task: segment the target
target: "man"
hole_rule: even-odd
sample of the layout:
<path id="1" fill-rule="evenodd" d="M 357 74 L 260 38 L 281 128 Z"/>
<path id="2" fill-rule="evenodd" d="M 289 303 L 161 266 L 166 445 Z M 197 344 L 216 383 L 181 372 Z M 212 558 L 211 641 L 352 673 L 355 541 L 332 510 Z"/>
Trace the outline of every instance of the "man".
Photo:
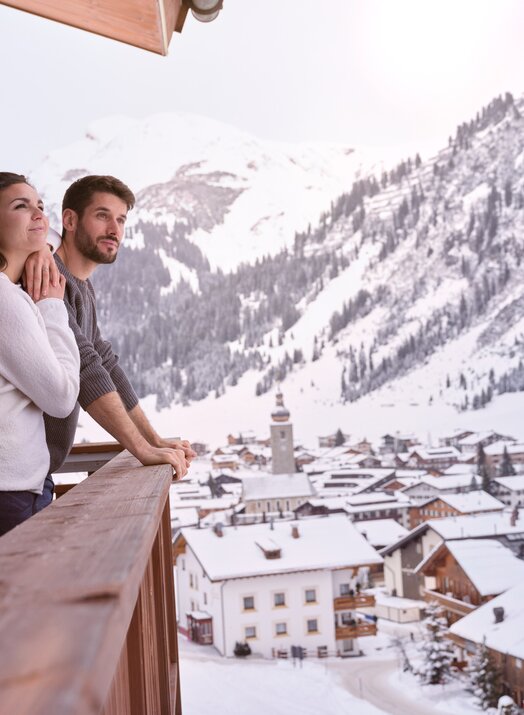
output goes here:
<path id="1" fill-rule="evenodd" d="M 144 465 L 168 463 L 172 465 L 177 478 L 184 477 L 195 454 L 187 441 L 168 441 L 160 438 L 138 404 L 138 399 L 109 343 L 102 338 L 97 323 L 94 289 L 89 279 L 99 264 L 112 263 L 116 258 L 122 240 L 128 211 L 134 207 L 135 197 L 128 187 L 116 178 L 109 176 L 88 176 L 74 182 L 65 193 L 63 201 L 63 225 L 62 242 L 55 254 L 56 265 L 67 281 L 65 299 L 69 313 L 70 325 L 76 337 L 81 359 L 80 378 L 80 391 L 77 405 L 69 417 L 61 420 L 45 415 L 47 441 L 51 458 L 50 475 L 62 465 L 73 443 L 80 407 L 87 411 L 94 419 Z M 29 268 L 25 282 L 31 295 L 45 290 L 49 279 L 54 280 L 54 272 L 41 256 L 34 259 L 38 269 Z M 46 481 L 44 500 L 51 501 L 53 485 L 51 475 Z M 44 276 L 43 282 L 38 272 L 41 268 Z"/>

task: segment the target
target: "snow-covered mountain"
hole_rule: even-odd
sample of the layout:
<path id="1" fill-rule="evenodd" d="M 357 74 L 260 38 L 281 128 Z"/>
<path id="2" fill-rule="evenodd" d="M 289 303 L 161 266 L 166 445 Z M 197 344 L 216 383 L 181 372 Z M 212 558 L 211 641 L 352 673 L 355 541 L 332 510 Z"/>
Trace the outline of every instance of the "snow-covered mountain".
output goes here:
<path id="1" fill-rule="evenodd" d="M 292 245 L 295 230 L 303 230 L 360 173 L 378 169 L 388 163 L 380 152 L 336 145 L 288 145 L 261 140 L 230 126 L 207 118 L 181 113 L 165 113 L 138 120 L 118 116 L 100 120 L 89 126 L 83 138 L 75 143 L 49 153 L 31 175 L 51 212 L 52 221 L 59 225 L 59 201 L 70 183 L 84 174 L 112 174 L 126 182 L 137 194 L 137 208 L 129 217 L 130 228 L 141 220 L 166 226 L 170 231 L 175 222 L 186 226 L 192 239 L 206 255 L 212 266 L 227 270 Z"/>
<path id="2" fill-rule="evenodd" d="M 370 413 L 369 428 L 410 428 L 391 407 L 403 405 L 415 414 L 439 407 L 440 422 L 449 424 L 453 415 L 477 422 L 480 412 L 464 412 L 490 403 L 495 395 L 524 388 L 524 288 L 524 101 L 507 96 L 498 98 L 461 126 L 445 146 L 426 161 L 417 156 L 398 163 L 344 147 L 281 147 L 198 117 L 163 115 L 142 121 L 114 120 L 97 123 L 79 144 L 51 154 L 31 178 L 48 199 L 60 195 L 69 182 L 85 172 L 115 173 L 139 191 L 128 244 L 115 266 L 99 269 L 97 276 L 100 315 L 141 395 L 153 394 L 166 422 L 172 414 L 198 415 L 197 423 L 237 412 L 237 428 L 258 428 L 258 421 L 245 411 L 245 402 L 255 398 L 264 418 L 272 400 L 269 390 L 278 381 L 285 381 L 284 391 L 316 418 L 318 433 Z"/>

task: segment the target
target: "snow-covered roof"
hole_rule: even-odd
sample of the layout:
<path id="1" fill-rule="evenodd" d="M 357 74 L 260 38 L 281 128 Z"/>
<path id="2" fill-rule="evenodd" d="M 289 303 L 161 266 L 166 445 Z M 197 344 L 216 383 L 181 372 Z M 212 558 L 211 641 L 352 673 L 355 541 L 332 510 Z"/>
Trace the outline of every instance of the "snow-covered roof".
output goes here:
<path id="1" fill-rule="evenodd" d="M 452 465 L 444 470 L 444 475 L 456 475 L 467 474 L 471 477 L 472 474 L 476 474 L 476 465 L 466 465 L 462 463 L 458 463 Z"/>
<path id="2" fill-rule="evenodd" d="M 355 526 L 359 532 L 365 536 L 369 543 L 376 547 L 382 546 L 393 543 L 407 534 L 408 530 L 393 519 L 377 519 L 375 520 L 366 520 L 355 522 Z"/>
<path id="3" fill-rule="evenodd" d="M 471 581 L 481 596 L 487 596 L 496 595 L 524 581 L 524 562 L 515 556 L 513 552 L 495 539 L 462 539 L 448 541 L 443 545 L 437 546 L 416 569 L 417 572 L 421 571 L 426 563 L 430 561 L 438 549 L 447 548 Z"/>
<path id="4" fill-rule="evenodd" d="M 409 540 L 425 533 L 430 529 L 444 540 L 499 536 L 511 534 L 518 535 L 522 534 L 524 539 L 524 507 L 518 511 L 519 517 L 514 525 L 511 524 L 511 514 L 507 511 L 502 511 L 461 515 L 429 520 L 420 524 L 409 532 L 406 537 L 380 551 L 384 555 L 390 554 Z"/>
<path id="5" fill-rule="evenodd" d="M 422 484 L 428 485 L 437 490 L 442 491 L 450 489 L 458 489 L 468 487 L 471 485 L 473 474 L 456 474 L 454 475 L 436 477 L 431 475 L 426 475 L 411 484 L 411 486 Z M 481 477 L 477 475 L 476 478 L 478 485 L 481 481 Z M 408 489 L 403 490 L 408 492 Z"/>
<path id="6" fill-rule="evenodd" d="M 459 440 L 458 444 L 462 446 L 474 446 L 486 439 L 491 438 L 494 434 L 493 430 L 486 430 L 488 431 L 477 432 L 473 432 L 472 434 L 465 437 Z"/>
<path id="7" fill-rule="evenodd" d="M 270 474 L 268 473 L 262 476 L 254 476 L 243 480 L 243 497 L 244 501 L 249 501 L 267 499 L 305 497 L 314 496 L 315 492 L 307 475 L 302 473 L 286 474 Z"/>
<path id="8" fill-rule="evenodd" d="M 210 578 L 215 581 L 237 578 L 310 570 L 341 568 L 382 563 L 382 559 L 355 527 L 345 516 L 329 516 L 298 521 L 299 538 L 292 538 L 292 522 L 275 520 L 272 530 L 268 523 L 237 527 L 223 527 L 221 538 L 211 529 L 186 528 L 182 530 L 177 538 L 183 537 Z M 267 559 L 257 543 L 269 538 L 281 548 L 281 558 Z"/>
<path id="9" fill-rule="evenodd" d="M 523 582 L 508 590 L 454 623 L 448 630 L 454 635 L 471 642 L 480 643 L 485 639 L 487 647 L 502 653 L 511 655 L 517 658 L 524 659 L 524 579 Z M 493 609 L 501 606 L 504 610 L 504 619 L 499 623 L 495 623 Z"/>
<path id="10" fill-rule="evenodd" d="M 524 443 L 507 442 L 502 440 L 493 443 L 487 446 L 484 450 L 486 455 L 491 456 L 502 456 L 506 448 L 509 455 L 516 454 L 520 454 L 524 453 Z"/>
<path id="11" fill-rule="evenodd" d="M 399 501 L 395 496 L 389 495 L 383 492 L 374 492 L 372 493 L 362 494 L 349 496 L 347 500 L 348 504 L 352 506 L 363 505 L 374 505 L 378 503 L 393 503 Z"/>
<path id="12" fill-rule="evenodd" d="M 179 508 L 178 505 L 174 506 L 172 504 L 170 509 L 171 515 L 172 525 L 177 528 L 193 525 L 198 523 L 199 514 L 198 513 L 198 509 L 194 507 L 184 508 Z"/>
<path id="13" fill-rule="evenodd" d="M 494 481 L 511 491 L 517 491 L 524 490 L 524 475 L 513 475 L 515 476 L 499 477 L 494 480 Z"/>
<path id="14" fill-rule="evenodd" d="M 495 535 L 514 534 L 524 532 L 524 509 L 519 509 L 519 518 L 514 526 L 511 525 L 511 514 L 507 511 L 484 513 L 486 514 L 464 515 L 430 520 L 425 523 L 445 540 Z"/>
<path id="15" fill-rule="evenodd" d="M 429 461 L 439 459 L 446 459 L 451 458 L 458 459 L 460 456 L 460 452 L 454 447 L 445 447 L 431 448 L 415 447 L 409 451 L 410 457 L 416 453 L 422 460 Z"/>
<path id="16" fill-rule="evenodd" d="M 447 504 L 452 508 L 463 513 L 468 513 L 484 511 L 501 510 L 505 508 L 504 504 L 493 496 L 481 490 L 466 493 L 456 494 L 443 494 L 433 497 L 423 504 L 425 505 L 437 499 Z"/>

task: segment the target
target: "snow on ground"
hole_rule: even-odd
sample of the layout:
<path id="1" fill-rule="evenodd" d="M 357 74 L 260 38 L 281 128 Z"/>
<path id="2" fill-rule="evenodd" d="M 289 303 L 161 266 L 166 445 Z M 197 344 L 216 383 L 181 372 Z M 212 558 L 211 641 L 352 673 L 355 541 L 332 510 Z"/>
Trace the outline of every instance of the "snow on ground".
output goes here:
<path id="1" fill-rule="evenodd" d="M 304 661 L 302 668 L 293 666 L 292 661 L 269 661 L 250 657 L 245 660 L 221 658 L 212 646 L 198 646 L 180 636 L 181 662 L 181 688 L 184 711 L 197 715 L 215 715 L 218 707 L 229 715 L 240 715 L 247 712 L 251 715 L 339 715 L 350 713 L 356 715 L 403 715 L 408 712 L 412 715 L 478 715 L 481 711 L 473 705 L 472 696 L 464 690 L 465 681 L 463 676 L 443 686 L 422 686 L 411 672 L 402 672 L 400 651 L 391 641 L 395 636 L 400 637 L 413 664 L 417 657 L 417 644 L 421 631 L 420 624 L 396 624 L 380 619 L 378 636 L 359 639 L 364 656 L 343 659 L 339 658 Z"/>
<path id="2" fill-rule="evenodd" d="M 181 671 L 181 687 L 183 710 L 194 715 L 216 715 L 217 711 L 233 715 L 318 715 L 341 715 L 346 712 L 361 715 L 384 715 L 384 711 L 352 695 L 342 687 L 336 674 L 316 662 L 304 662 L 302 667 L 294 667 L 289 661 L 274 661 L 195 659 L 188 657 L 182 652 L 180 665 Z"/>

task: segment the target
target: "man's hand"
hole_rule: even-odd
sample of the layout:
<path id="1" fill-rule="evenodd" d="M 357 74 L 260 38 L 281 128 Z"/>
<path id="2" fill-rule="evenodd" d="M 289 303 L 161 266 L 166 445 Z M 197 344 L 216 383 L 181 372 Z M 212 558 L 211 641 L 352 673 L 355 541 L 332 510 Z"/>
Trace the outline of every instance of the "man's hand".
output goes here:
<path id="1" fill-rule="evenodd" d="M 57 288 L 59 285 L 59 280 L 60 274 L 52 253 L 47 245 L 41 249 L 33 253 L 27 258 L 22 276 L 22 280 L 24 287 L 32 299 L 36 302 L 42 298 L 47 297 L 50 284 Z"/>
<path id="2" fill-rule="evenodd" d="M 176 482 L 186 476 L 188 470 L 188 466 L 184 451 L 180 449 L 162 448 L 148 446 L 147 448 L 136 455 L 139 460 L 144 466 L 160 464 L 170 464 L 173 468 L 173 478 Z"/>
<path id="3" fill-rule="evenodd" d="M 189 467 L 193 459 L 197 457 L 197 453 L 193 450 L 189 441 L 187 440 L 182 440 L 172 439 L 172 440 L 160 438 L 157 442 L 156 445 L 161 448 L 171 448 L 177 450 L 183 450 L 185 458 L 187 467 Z"/>

